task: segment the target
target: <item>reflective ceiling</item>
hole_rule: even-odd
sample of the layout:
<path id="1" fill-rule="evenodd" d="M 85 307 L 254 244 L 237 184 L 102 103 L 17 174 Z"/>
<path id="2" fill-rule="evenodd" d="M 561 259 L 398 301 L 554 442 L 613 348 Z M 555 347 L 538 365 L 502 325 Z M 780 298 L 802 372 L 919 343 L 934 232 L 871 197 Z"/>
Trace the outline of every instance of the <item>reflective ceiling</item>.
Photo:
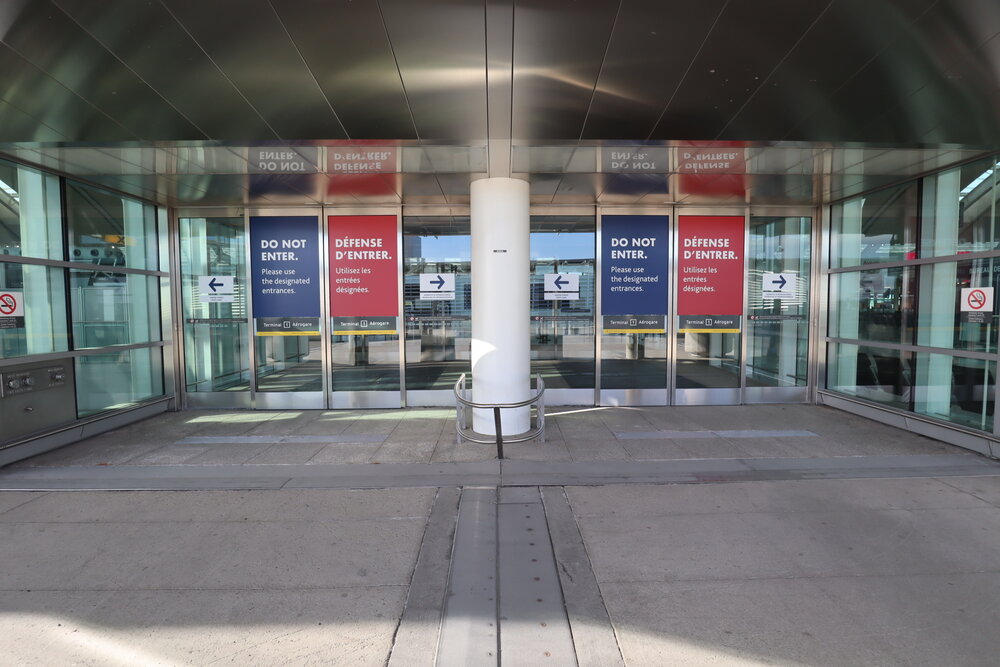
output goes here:
<path id="1" fill-rule="evenodd" d="M 702 203 L 811 204 L 849 195 L 1000 148 L 1000 2 L 993 0 L 132 0 L 2 0 L 0 12 L 0 152 L 169 205 L 350 204 L 464 205 L 473 179 L 510 174 L 530 180 L 535 204 L 623 204 Z M 261 148 L 280 154 L 291 147 L 313 156 L 305 171 L 260 169 Z"/>

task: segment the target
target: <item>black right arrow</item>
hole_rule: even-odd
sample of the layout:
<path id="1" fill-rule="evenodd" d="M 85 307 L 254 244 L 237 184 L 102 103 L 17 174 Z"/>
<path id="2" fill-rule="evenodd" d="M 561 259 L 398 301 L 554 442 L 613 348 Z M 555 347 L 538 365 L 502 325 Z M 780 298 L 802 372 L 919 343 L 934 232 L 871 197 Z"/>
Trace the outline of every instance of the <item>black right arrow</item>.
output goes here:
<path id="1" fill-rule="evenodd" d="M 443 288 L 445 281 L 439 273 L 437 276 L 437 280 L 433 280 L 429 281 L 431 285 L 436 285 L 439 290 Z"/>
<path id="2" fill-rule="evenodd" d="M 781 289 L 786 285 L 787 281 L 783 275 L 779 274 L 780 280 L 780 281 L 776 280 L 772 280 L 772 284 L 776 284 L 780 287 L 778 288 Z"/>

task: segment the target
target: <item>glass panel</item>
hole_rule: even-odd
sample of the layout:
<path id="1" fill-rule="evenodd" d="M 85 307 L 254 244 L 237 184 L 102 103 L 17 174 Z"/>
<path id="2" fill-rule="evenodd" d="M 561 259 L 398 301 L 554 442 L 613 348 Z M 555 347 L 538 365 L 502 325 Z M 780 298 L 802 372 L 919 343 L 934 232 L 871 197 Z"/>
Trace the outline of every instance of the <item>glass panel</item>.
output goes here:
<path id="1" fill-rule="evenodd" d="M 333 335 L 332 339 L 331 356 L 333 368 L 332 387 L 334 391 L 398 391 L 400 387 L 399 358 L 399 340 L 397 335 Z"/>
<path id="2" fill-rule="evenodd" d="M 546 388 L 593 388 L 595 379 L 595 257 L 596 225 L 594 216 L 532 216 L 530 237 L 531 343 L 531 375 L 542 374 Z M 570 300 L 549 300 L 545 298 L 545 274 L 578 274 L 579 298 Z"/>
<path id="3" fill-rule="evenodd" d="M 923 182 L 921 257 L 943 256 L 966 252 L 981 252 L 996 249 L 1000 243 L 1000 231 L 998 225 L 996 180 L 997 176 L 997 166 L 994 158 L 969 164 L 925 178 Z"/>
<path id="4" fill-rule="evenodd" d="M 916 257 L 916 238 L 919 189 L 916 182 L 879 191 L 832 206 L 831 267 L 836 268 L 909 259 Z"/>
<path id="5" fill-rule="evenodd" d="M 461 374 L 470 372 L 471 355 L 471 246 L 469 217 L 406 217 L 403 222 L 404 282 L 404 309 L 406 332 L 405 350 L 406 360 L 406 390 L 451 389 Z M 455 300 L 428 300 L 420 298 L 420 278 L 421 274 L 455 274 Z"/>
<path id="6" fill-rule="evenodd" d="M 738 388 L 740 384 L 740 333 L 678 333 L 677 350 L 676 387 L 680 389 L 693 388 Z"/>
<path id="7" fill-rule="evenodd" d="M 908 352 L 848 344 L 830 344 L 829 349 L 829 361 L 827 385 L 831 390 L 901 409 L 910 409 L 913 381 L 913 354 Z"/>
<path id="8" fill-rule="evenodd" d="M 161 347 L 135 349 L 105 354 L 87 355 L 76 359 L 76 374 L 78 413 L 81 418 L 105 410 L 125 408 L 138 402 L 164 394 Z"/>
<path id="9" fill-rule="evenodd" d="M 141 202 L 79 184 L 67 182 L 66 191 L 66 209 L 70 232 L 70 260 L 87 262 L 106 267 L 123 267 L 156 270 L 158 262 L 155 208 Z"/>
<path id="10" fill-rule="evenodd" d="M 995 363 L 983 360 L 963 359 L 940 354 L 917 353 L 917 382 L 914 407 L 916 412 L 966 426 L 992 432 L 993 426 L 995 376 Z"/>
<path id="11" fill-rule="evenodd" d="M 70 270 L 73 332 L 75 349 L 93 348 L 119 344 L 136 344 L 160 340 L 160 312 L 159 308 L 160 278 L 138 274 L 111 273 L 102 268 L 91 271 Z"/>
<path id="12" fill-rule="evenodd" d="M 257 390 L 261 392 L 319 392 L 323 390 L 322 383 L 321 338 L 317 336 L 295 335 L 283 336 L 256 336 Z"/>
<path id="13" fill-rule="evenodd" d="M 996 348 L 998 314 L 995 300 L 1000 291 L 1000 258 L 991 258 L 957 262 L 946 262 L 920 267 L 920 300 L 918 314 L 917 341 L 919 345 L 984 352 L 993 352 Z M 994 288 L 994 302 L 981 313 L 969 313 L 962 302 L 964 288 Z"/>
<path id="14" fill-rule="evenodd" d="M 806 386 L 808 361 L 811 217 L 750 217 L 748 333 L 747 386 Z M 765 293 L 779 295 L 783 298 L 764 298 Z M 765 274 L 771 284 L 764 285 Z"/>
<path id="15" fill-rule="evenodd" d="M 895 267 L 865 272 L 853 272 L 830 275 L 830 311 L 829 328 L 831 337 L 909 344 L 913 342 L 913 334 L 915 319 L 914 269 L 908 267 Z"/>
<path id="16" fill-rule="evenodd" d="M 602 366 L 601 389 L 631 389 L 666 388 L 667 358 L 667 337 L 662 334 L 634 333 L 636 334 L 602 334 Z"/>
<path id="17" fill-rule="evenodd" d="M 246 306 L 246 241 L 243 218 L 183 218 L 179 219 L 185 350 L 185 383 L 188 392 L 248 391 L 250 387 L 248 328 Z"/>
<path id="18" fill-rule="evenodd" d="M 68 350 L 68 341 L 64 269 L 0 262 L 0 359 L 6 358 Z"/>
<path id="19" fill-rule="evenodd" d="M 58 177 L 0 161 L 0 256 L 9 255 L 64 260 L 61 220 L 61 210 Z"/>

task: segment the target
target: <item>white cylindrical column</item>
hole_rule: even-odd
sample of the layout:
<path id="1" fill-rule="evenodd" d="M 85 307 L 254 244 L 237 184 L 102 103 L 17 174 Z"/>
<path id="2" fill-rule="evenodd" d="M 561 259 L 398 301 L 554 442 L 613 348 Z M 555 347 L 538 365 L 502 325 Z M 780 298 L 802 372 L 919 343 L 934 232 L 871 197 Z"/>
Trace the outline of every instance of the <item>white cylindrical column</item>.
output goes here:
<path id="1" fill-rule="evenodd" d="M 490 178 L 473 182 L 471 188 L 471 226 L 472 334 L 471 349 L 473 401 L 479 403 L 512 403 L 525 400 L 531 396 L 530 382 L 529 275 L 529 184 L 525 181 L 507 178 Z M 505 436 L 519 434 L 530 430 L 530 407 L 502 410 L 502 431 Z M 473 430 L 479 433 L 495 435 L 493 410 L 473 410 Z"/>

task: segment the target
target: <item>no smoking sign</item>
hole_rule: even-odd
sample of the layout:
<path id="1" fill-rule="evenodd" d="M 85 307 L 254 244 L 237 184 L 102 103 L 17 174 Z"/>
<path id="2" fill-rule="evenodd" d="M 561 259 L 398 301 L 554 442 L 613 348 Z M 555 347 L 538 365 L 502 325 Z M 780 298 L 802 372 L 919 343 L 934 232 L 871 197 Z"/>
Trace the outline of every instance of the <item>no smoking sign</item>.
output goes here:
<path id="1" fill-rule="evenodd" d="M 0 317 L 21 317 L 24 315 L 22 299 L 22 293 L 19 291 L 0 291 Z"/>
<path id="2" fill-rule="evenodd" d="M 993 312 L 994 288 L 990 287 L 961 288 L 960 303 L 960 311 L 962 315 L 962 321 L 969 323 L 982 323 L 986 321 L 986 314 Z"/>

